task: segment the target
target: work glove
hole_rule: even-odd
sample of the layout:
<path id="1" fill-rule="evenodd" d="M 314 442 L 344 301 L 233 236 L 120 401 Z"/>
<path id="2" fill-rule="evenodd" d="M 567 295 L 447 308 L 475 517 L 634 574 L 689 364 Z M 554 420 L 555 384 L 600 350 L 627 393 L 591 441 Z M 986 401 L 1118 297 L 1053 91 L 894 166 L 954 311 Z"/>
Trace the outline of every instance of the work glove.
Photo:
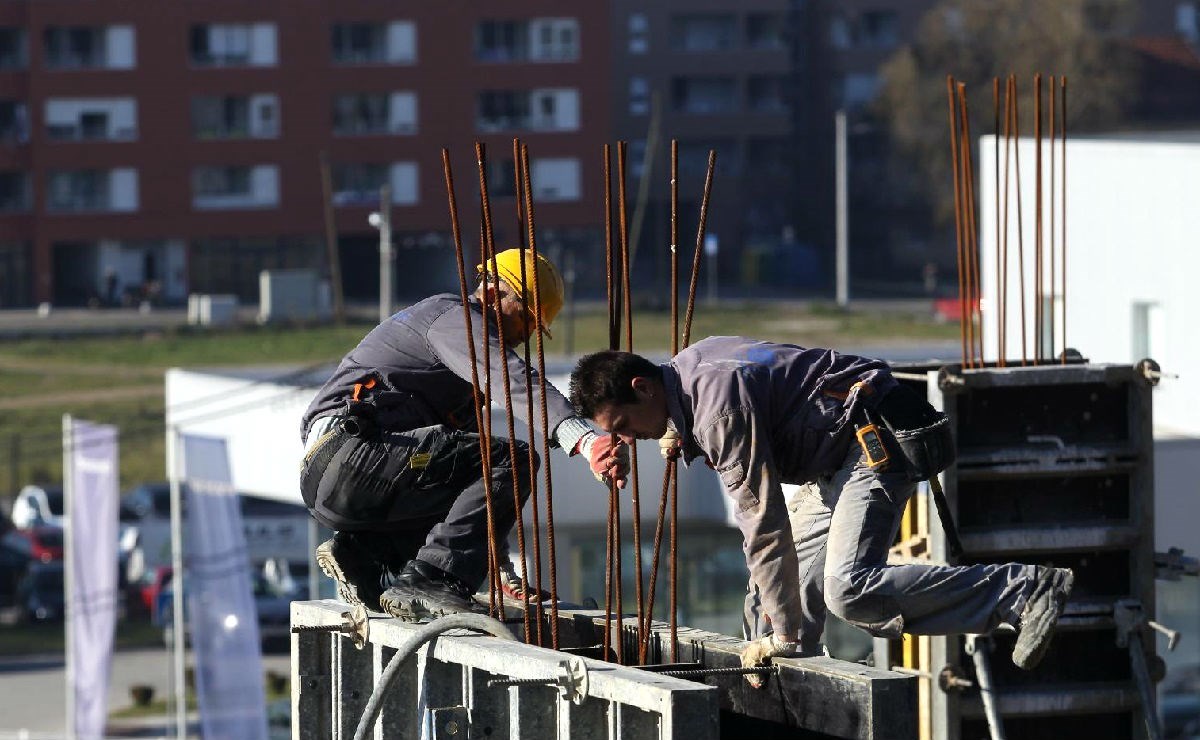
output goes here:
<path id="1" fill-rule="evenodd" d="M 665 460 L 671 461 L 679 459 L 682 444 L 682 440 L 678 433 L 673 429 L 668 427 L 667 431 L 658 441 L 660 453 Z"/>
<path id="2" fill-rule="evenodd" d="M 797 651 L 797 643 L 780 640 L 773 633 L 747 644 L 740 654 L 742 667 L 747 668 L 769 664 L 770 660 L 775 657 L 787 657 L 795 655 Z M 765 682 L 765 673 L 751 673 L 745 675 L 745 679 L 753 688 L 761 688 Z"/>
<path id="3" fill-rule="evenodd" d="M 590 432 L 579 441 L 579 450 L 588 460 L 592 472 L 597 481 L 607 484 L 611 480 L 616 481 L 618 487 L 624 488 L 629 466 L 629 448 L 611 434 L 599 435 L 594 432 Z"/>

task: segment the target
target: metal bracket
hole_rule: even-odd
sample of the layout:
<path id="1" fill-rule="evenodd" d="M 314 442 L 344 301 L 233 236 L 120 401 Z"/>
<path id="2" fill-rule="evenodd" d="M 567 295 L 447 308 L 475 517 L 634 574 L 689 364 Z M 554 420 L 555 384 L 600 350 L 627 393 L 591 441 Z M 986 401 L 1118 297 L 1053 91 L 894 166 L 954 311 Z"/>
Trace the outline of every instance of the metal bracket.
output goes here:
<path id="1" fill-rule="evenodd" d="M 431 731 L 431 740 L 465 740 L 469 737 L 470 723 L 468 709 L 462 705 L 450 707 L 430 709 Z"/>
<path id="2" fill-rule="evenodd" d="M 343 623 L 334 625 L 300 625 L 291 627 L 291 633 L 318 632 L 337 632 L 347 634 L 353 642 L 356 648 L 361 650 L 369 640 L 369 619 L 364 605 L 356 605 L 351 611 L 341 612 Z"/>

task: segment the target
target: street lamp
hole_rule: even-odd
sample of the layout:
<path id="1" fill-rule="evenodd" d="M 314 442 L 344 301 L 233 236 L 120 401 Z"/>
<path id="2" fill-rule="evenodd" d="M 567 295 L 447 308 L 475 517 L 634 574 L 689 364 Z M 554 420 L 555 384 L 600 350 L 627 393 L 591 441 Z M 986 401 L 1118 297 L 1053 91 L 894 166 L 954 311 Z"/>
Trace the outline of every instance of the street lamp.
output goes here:
<path id="1" fill-rule="evenodd" d="M 391 222 L 391 186 L 386 184 L 380 187 L 380 203 L 379 210 L 368 214 L 368 224 L 379 231 L 380 277 L 379 317 L 380 322 L 385 321 L 392 314 L 393 253 L 391 237 L 392 233 Z"/>

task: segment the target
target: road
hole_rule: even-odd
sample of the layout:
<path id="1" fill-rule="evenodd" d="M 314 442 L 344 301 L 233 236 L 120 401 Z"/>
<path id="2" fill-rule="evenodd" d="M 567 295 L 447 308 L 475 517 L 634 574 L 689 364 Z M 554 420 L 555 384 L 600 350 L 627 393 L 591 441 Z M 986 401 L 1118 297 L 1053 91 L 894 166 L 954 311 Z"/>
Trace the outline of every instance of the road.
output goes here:
<path id="1" fill-rule="evenodd" d="M 14 734 L 21 730 L 37 733 L 62 733 L 65 729 L 65 683 L 63 659 L 60 654 L 0 658 L 0 707 L 0 735 Z M 110 712 L 129 706 L 131 702 L 129 688 L 137 683 L 154 686 L 156 698 L 167 696 L 170 685 L 170 657 L 165 648 L 145 648 L 121 651 L 114 654 L 110 680 L 108 704 Z M 290 675 L 290 656 L 287 652 L 263 655 L 263 670 Z M 190 651 L 187 662 L 191 665 Z"/>

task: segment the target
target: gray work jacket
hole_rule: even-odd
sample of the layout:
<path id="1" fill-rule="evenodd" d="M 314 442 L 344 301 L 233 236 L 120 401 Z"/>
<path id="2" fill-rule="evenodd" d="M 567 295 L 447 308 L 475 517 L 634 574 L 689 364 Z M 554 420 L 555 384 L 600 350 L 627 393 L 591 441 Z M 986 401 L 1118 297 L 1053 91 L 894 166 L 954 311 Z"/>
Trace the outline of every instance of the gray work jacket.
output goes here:
<path id="1" fill-rule="evenodd" d="M 462 301 L 456 294 L 438 294 L 403 309 L 371 330 L 345 357 L 315 397 L 302 418 L 302 440 L 316 418 L 344 412 L 358 385 L 375 380 L 373 388 L 360 391 L 360 397 L 371 397 L 387 414 L 381 413 L 381 426 L 399 431 L 441 424 L 468 431 L 476 429 L 472 382 L 472 371 Z M 527 422 L 529 393 L 525 381 L 525 365 L 514 350 L 501 348 L 494 319 L 488 322 L 488 353 L 484 353 L 481 340 L 484 325 L 481 304 L 472 297 L 469 301 L 479 386 L 498 408 L 505 408 L 502 361 L 507 358 L 514 415 Z M 568 400 L 548 382 L 546 386 L 548 425 L 553 440 L 563 445 L 568 454 L 590 426 L 576 415 Z M 531 369 L 535 415 L 540 409 L 537 369 Z M 485 381 L 484 356 L 490 361 L 491 389 Z"/>
<path id="2" fill-rule="evenodd" d="M 760 589 L 765 610 L 770 616 L 778 635 L 793 637 L 799 628 L 798 568 L 781 483 L 808 483 L 841 467 L 853 437 L 852 417 L 862 405 L 870 409 L 897 384 L 885 362 L 819 349 L 733 337 L 708 337 L 681 352 L 662 368 L 671 423 L 680 434 L 685 462 L 703 456 L 718 472 L 725 492 L 735 501 L 735 519 L 744 537 L 743 546 L 751 577 Z"/>

